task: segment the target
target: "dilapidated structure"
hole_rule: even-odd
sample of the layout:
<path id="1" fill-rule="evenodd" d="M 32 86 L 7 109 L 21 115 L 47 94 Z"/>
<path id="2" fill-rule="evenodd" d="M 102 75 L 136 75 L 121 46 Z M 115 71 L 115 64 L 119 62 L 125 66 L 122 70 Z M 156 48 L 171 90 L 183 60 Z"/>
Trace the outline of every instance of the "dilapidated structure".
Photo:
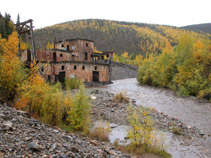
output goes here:
<path id="1" fill-rule="evenodd" d="M 41 72 L 46 80 L 52 83 L 59 81 L 64 84 L 65 78 L 76 78 L 86 83 L 111 83 L 111 67 L 113 55 L 113 51 L 98 53 L 94 53 L 94 41 L 86 39 L 76 38 L 78 39 L 68 39 L 61 41 L 55 42 L 54 49 L 48 50 L 37 50 L 36 54 L 37 58 L 37 62 L 46 63 L 44 67 L 41 68 Z M 29 53 L 25 53 L 25 58 L 30 58 Z"/>

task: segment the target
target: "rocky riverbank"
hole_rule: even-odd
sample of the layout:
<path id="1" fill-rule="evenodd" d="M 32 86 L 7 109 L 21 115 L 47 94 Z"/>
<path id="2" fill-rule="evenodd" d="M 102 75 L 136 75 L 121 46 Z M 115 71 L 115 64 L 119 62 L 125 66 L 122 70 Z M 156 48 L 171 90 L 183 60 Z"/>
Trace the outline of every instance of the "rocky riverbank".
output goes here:
<path id="1" fill-rule="evenodd" d="M 23 111 L 19 111 L 13 108 L 1 104 L 0 107 L 0 157 L 9 158 L 35 158 L 39 157 L 62 158 L 77 157 L 88 158 L 117 157 L 131 157 L 123 154 L 111 147 L 103 147 L 103 145 L 95 140 L 90 140 L 89 138 L 80 136 L 79 135 L 62 131 L 58 128 L 54 127 L 41 123 L 37 120 L 30 117 L 27 113 Z"/>
<path id="2" fill-rule="evenodd" d="M 105 157 L 133 157 L 130 155 L 124 154 L 117 150 L 110 144 L 93 140 L 88 137 L 81 136 L 77 134 L 66 132 L 56 127 L 52 127 L 48 125 L 44 124 L 33 118 L 29 116 L 26 112 L 17 110 L 4 104 L 0 104 L 0 157 L 12 157 L 16 158 L 29 157 L 55 157 L 59 158 L 76 157 L 94 157 L 98 158 Z M 87 89 L 90 93 L 92 105 L 92 110 L 91 112 L 93 121 L 99 120 L 101 118 L 115 124 L 120 125 L 129 125 L 126 119 L 127 115 L 127 109 L 128 103 L 117 103 L 113 100 L 114 94 L 106 91 L 98 87 L 99 88 L 93 88 Z M 198 129 L 194 127 L 189 126 L 185 124 L 176 118 L 170 117 L 153 109 L 148 109 L 156 127 L 161 130 L 168 131 L 179 134 L 189 137 L 203 137 L 205 134 Z M 136 107 L 140 105 L 136 105 L 135 100 L 131 100 L 131 104 Z"/>
<path id="3" fill-rule="evenodd" d="M 133 65 L 126 64 L 115 62 L 113 62 L 112 65 L 112 78 L 110 79 L 115 80 L 130 78 L 134 78 L 138 76 L 137 75 L 138 67 Z"/>
<path id="4" fill-rule="evenodd" d="M 123 125 L 127 125 L 128 123 L 126 118 L 127 116 L 127 111 L 128 103 L 117 103 L 113 101 L 114 95 L 113 93 L 110 93 L 102 89 L 91 89 L 91 94 L 95 96 L 97 100 L 92 100 L 93 107 L 92 109 L 93 119 L 97 119 L 101 118 L 110 122 Z M 204 133 L 199 129 L 198 128 L 187 125 L 181 121 L 177 118 L 170 117 L 161 112 L 159 112 L 155 109 L 148 109 L 148 110 L 156 128 L 157 128 L 163 131 L 167 131 L 171 132 L 175 134 L 182 135 L 188 137 L 203 137 Z M 136 107 L 141 105 L 136 105 L 135 100 L 131 100 L 131 104 Z"/>

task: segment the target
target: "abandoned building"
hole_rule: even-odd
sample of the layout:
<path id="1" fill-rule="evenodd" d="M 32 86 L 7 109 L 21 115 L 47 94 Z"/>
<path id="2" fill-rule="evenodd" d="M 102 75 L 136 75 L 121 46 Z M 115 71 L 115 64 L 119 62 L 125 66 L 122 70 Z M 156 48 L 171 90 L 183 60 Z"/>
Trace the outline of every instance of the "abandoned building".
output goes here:
<path id="1" fill-rule="evenodd" d="M 37 61 L 41 63 L 48 63 L 43 67 L 41 68 L 41 72 L 46 80 L 52 83 L 59 81 L 64 84 L 65 78 L 76 78 L 86 83 L 91 83 L 95 82 L 102 83 L 111 83 L 111 67 L 113 55 L 113 51 L 98 53 L 94 52 L 94 41 L 86 39 L 76 38 L 78 39 L 68 39 L 60 41 L 54 43 L 54 49 L 48 50 L 36 50 Z M 30 54 L 25 53 L 25 59 L 30 61 Z"/>

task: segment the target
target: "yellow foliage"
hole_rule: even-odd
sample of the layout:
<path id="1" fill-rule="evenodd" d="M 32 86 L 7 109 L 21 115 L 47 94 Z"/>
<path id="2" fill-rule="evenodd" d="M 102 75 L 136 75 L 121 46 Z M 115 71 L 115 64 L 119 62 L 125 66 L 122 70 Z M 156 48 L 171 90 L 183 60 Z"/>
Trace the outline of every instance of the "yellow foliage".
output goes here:
<path id="1" fill-rule="evenodd" d="M 17 90 L 19 83 L 20 85 L 22 81 L 25 76 L 25 71 L 22 66 L 22 62 L 19 59 L 17 55 L 18 51 L 18 40 L 17 33 L 15 32 L 13 32 L 9 37 L 7 41 L 3 39 L 0 39 L 0 48 L 1 52 L 0 61 L 1 59 L 0 66 L 0 86 L 2 90 L 4 98 L 6 99 L 13 100 Z"/>
<path id="2" fill-rule="evenodd" d="M 118 62 L 119 62 L 119 56 L 115 53 L 113 53 L 113 61 Z"/>
<path id="3" fill-rule="evenodd" d="M 128 121 L 131 127 L 131 128 L 128 133 L 128 138 L 130 139 L 130 143 L 128 146 L 129 150 L 132 151 L 136 152 L 142 150 L 143 152 L 145 151 L 152 150 L 152 152 L 157 149 L 160 150 L 164 150 L 164 145 L 163 147 L 164 142 L 164 138 L 163 140 L 160 140 L 161 137 L 158 136 L 155 130 L 153 130 L 152 121 L 150 117 L 149 118 L 149 113 L 146 108 L 137 109 L 136 107 L 136 109 L 130 105 L 129 104 L 128 111 Z"/>
<path id="4" fill-rule="evenodd" d="M 54 44 L 49 42 L 48 42 L 46 46 L 46 48 L 47 50 L 52 49 L 54 48 Z"/>
<path id="5" fill-rule="evenodd" d="M 162 53 L 164 53 L 164 54 L 173 52 L 173 48 L 169 42 L 167 42 L 166 45 L 166 47 L 162 49 Z"/>
<path id="6" fill-rule="evenodd" d="M 125 52 L 120 56 L 126 59 L 129 58 L 128 53 L 129 52 Z"/>
<path id="7" fill-rule="evenodd" d="M 97 138 L 99 140 L 104 141 L 108 141 L 108 137 L 111 130 L 108 122 L 106 122 L 105 126 L 102 121 L 101 119 L 97 124 L 97 125 L 92 132 L 91 135 L 93 138 Z"/>
<path id="8" fill-rule="evenodd" d="M 20 50 L 22 51 L 27 49 L 27 45 L 24 41 L 20 40 Z"/>
<path id="9" fill-rule="evenodd" d="M 211 88 L 210 82 L 208 78 L 211 72 L 210 70 L 211 62 L 211 52 L 209 47 L 211 42 L 210 39 L 194 41 L 196 40 L 194 36 L 189 36 L 186 34 L 180 34 L 179 45 L 172 48 L 171 44 L 167 42 L 166 47 L 162 49 L 162 53 L 157 56 L 151 55 L 146 54 L 146 58 L 142 62 L 139 68 L 138 75 L 138 80 L 141 84 L 145 84 L 157 86 L 167 87 L 177 91 L 178 94 L 184 96 L 195 95 L 201 98 L 205 98 L 211 100 L 210 94 Z"/>

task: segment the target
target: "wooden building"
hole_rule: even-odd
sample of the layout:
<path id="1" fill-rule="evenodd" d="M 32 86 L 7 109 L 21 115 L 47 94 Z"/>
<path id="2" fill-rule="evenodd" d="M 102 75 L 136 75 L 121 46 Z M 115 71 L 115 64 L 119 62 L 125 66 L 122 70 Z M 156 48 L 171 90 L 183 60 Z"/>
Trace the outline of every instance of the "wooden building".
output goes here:
<path id="1" fill-rule="evenodd" d="M 111 83 L 111 67 L 113 56 L 113 52 L 109 51 L 110 52 L 94 53 L 94 41 L 83 39 L 78 38 L 76 39 L 68 39 L 61 41 L 55 42 L 54 49 L 50 50 L 44 50 L 46 51 L 38 50 L 36 53 L 37 57 L 37 61 L 43 63 L 47 63 L 46 66 L 41 68 L 41 72 L 46 80 L 51 81 L 49 82 L 54 83 L 57 81 L 64 82 L 66 78 L 76 78 L 86 83 L 91 83 L 95 82 L 102 83 Z M 25 55 L 25 58 L 29 58 L 29 55 Z"/>

